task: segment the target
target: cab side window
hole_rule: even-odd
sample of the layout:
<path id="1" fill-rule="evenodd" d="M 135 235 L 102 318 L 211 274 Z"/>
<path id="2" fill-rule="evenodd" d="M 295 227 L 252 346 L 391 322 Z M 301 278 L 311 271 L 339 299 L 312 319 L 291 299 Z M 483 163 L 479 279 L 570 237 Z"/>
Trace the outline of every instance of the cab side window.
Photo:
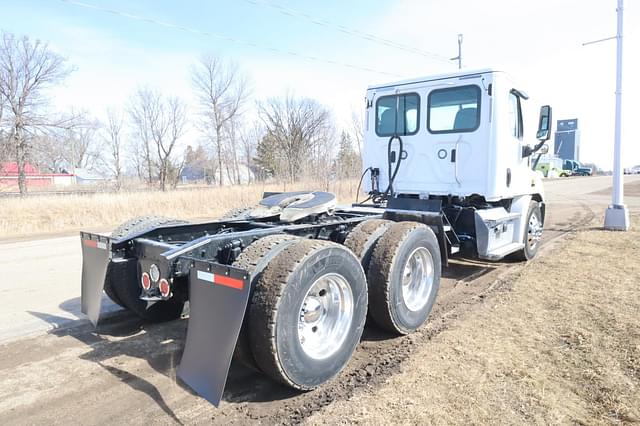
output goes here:
<path id="1" fill-rule="evenodd" d="M 512 92 L 509 95 L 509 122 L 512 136 L 522 141 L 523 137 L 523 121 L 522 116 L 521 101 L 519 97 Z"/>

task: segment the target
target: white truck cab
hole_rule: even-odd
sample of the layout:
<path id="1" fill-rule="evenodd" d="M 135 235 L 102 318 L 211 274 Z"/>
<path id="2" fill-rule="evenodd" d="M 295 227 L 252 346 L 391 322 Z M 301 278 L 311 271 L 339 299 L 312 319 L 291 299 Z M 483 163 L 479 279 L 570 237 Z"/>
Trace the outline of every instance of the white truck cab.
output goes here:
<path id="1" fill-rule="evenodd" d="M 539 141 L 532 145 L 524 135 L 523 105 L 529 97 L 505 72 L 489 69 L 464 71 L 373 86 L 367 89 L 364 136 L 363 167 L 372 174 L 364 188 L 379 200 L 390 197 L 399 198 L 440 199 L 444 210 L 470 207 L 474 211 L 476 226 L 473 230 L 451 223 L 457 234 L 474 239 L 476 252 L 481 258 L 498 259 L 527 247 L 526 234 L 538 240 L 544 218 L 544 192 L 540 176 L 532 170 L 533 154 L 546 152 L 544 143 L 550 136 L 551 110 L 548 106 L 542 108 L 537 136 Z M 531 202 L 536 203 L 534 210 L 540 209 L 537 219 L 540 229 L 526 229 Z M 487 241 L 478 238 L 484 232 L 490 237 Z"/>

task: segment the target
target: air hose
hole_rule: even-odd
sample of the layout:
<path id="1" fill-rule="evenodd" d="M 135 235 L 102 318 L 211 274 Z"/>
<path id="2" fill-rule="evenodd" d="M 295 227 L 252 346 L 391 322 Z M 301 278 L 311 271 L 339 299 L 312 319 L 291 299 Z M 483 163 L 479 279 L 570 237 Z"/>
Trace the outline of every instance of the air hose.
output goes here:
<path id="1" fill-rule="evenodd" d="M 399 171 L 400 165 L 403 159 L 404 151 L 402 138 L 396 134 L 391 136 L 388 142 L 387 150 L 388 170 L 388 185 L 386 189 L 383 193 L 373 194 L 371 198 L 375 204 L 380 204 L 388 200 L 389 195 L 393 193 L 393 184 Z M 399 148 L 395 166 L 392 171 L 392 165 L 393 161 L 392 154 L 393 153 L 392 146 L 393 142 L 396 138 L 399 144 Z"/>
<path id="2" fill-rule="evenodd" d="M 403 141 L 399 135 L 395 134 L 396 135 L 391 136 L 388 142 L 387 152 L 388 156 L 388 173 L 389 181 L 388 186 L 385 192 L 385 200 L 389 194 L 393 192 L 393 183 L 396 177 L 399 170 L 400 164 L 403 158 Z M 392 174 L 391 168 L 392 166 L 392 144 L 394 139 L 397 139 L 399 143 L 399 149 L 396 164 Z"/>

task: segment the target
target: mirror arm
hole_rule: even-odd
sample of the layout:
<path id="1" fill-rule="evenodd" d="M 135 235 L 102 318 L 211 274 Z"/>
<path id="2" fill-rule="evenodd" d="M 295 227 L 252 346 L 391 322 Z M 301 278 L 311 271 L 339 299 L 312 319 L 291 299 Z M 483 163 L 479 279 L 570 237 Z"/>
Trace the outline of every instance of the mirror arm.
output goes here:
<path id="1" fill-rule="evenodd" d="M 539 154 L 535 160 L 532 166 L 532 170 L 536 171 L 539 162 L 541 158 L 542 154 Z"/>
<path id="2" fill-rule="evenodd" d="M 523 146 L 522 151 L 522 156 L 523 158 L 531 156 L 533 154 L 542 148 L 546 141 L 542 140 L 536 145 L 532 148 L 531 147 L 527 145 Z"/>

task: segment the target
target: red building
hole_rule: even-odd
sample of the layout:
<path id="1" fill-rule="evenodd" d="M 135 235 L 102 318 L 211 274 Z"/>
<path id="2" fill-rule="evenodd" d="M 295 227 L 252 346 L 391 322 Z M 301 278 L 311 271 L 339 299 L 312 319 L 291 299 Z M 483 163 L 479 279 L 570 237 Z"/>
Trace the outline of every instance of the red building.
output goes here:
<path id="1" fill-rule="evenodd" d="M 27 187 L 40 186 L 47 186 L 55 184 L 60 185 L 68 185 L 73 183 L 74 175 L 70 174 L 54 173 L 41 173 L 32 165 L 28 163 L 25 166 L 25 174 Z M 16 162 L 8 162 L 0 164 L 0 188 L 9 188 L 13 189 L 18 187 L 18 166 Z"/>

